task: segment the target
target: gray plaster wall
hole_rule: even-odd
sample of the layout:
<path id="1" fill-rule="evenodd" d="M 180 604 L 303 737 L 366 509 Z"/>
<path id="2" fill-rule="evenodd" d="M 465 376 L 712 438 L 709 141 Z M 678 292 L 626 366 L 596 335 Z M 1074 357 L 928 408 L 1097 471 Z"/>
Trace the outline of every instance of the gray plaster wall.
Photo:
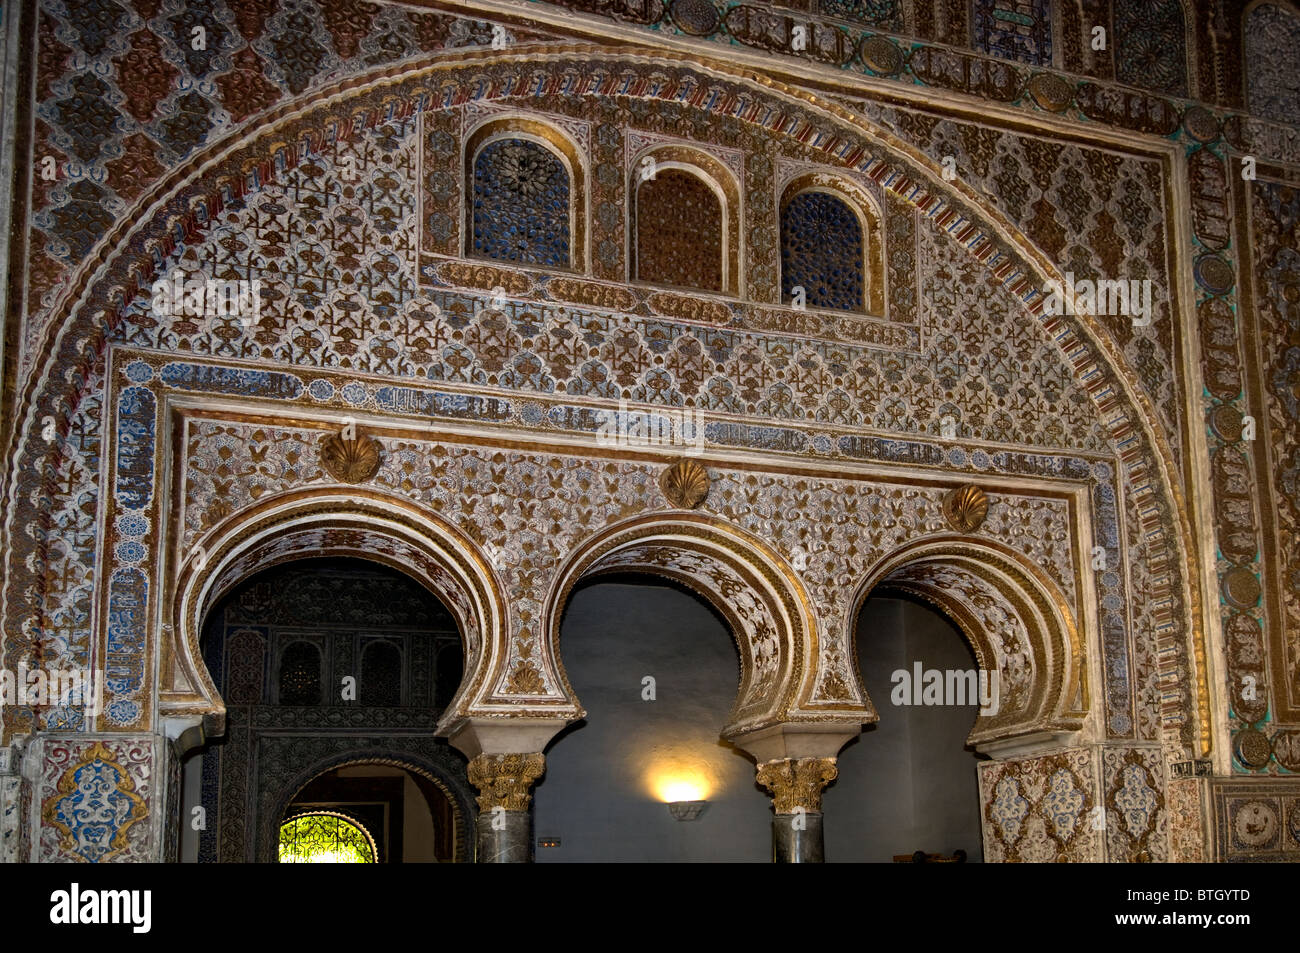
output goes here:
<path id="1" fill-rule="evenodd" d="M 922 605 L 900 599 L 876 597 L 864 604 L 857 630 L 859 672 L 881 719 L 841 751 L 838 778 L 824 796 L 827 861 L 892 861 L 893 857 L 920 851 L 950 855 L 958 848 L 966 851 L 969 863 L 982 860 L 976 767 L 979 758 L 964 746 L 977 714 L 976 706 L 893 706 L 894 671 L 910 671 L 917 660 L 927 669 L 975 669 L 975 660 L 959 630 L 942 615 Z"/>
<path id="2" fill-rule="evenodd" d="M 739 660 L 730 632 L 706 605 L 687 593 L 660 586 L 604 583 L 578 591 L 571 599 L 561 630 L 561 651 L 571 683 L 587 713 L 585 722 L 566 731 L 548 747 L 546 775 L 534 790 L 534 836 L 559 836 L 560 847 L 537 849 L 536 862 L 592 861 L 767 862 L 771 856 L 769 799 L 755 783 L 753 761 L 718 740 L 739 685 Z M 709 789 L 705 812 L 695 821 L 674 821 L 655 784 L 672 774 L 702 780 Z M 645 676 L 654 677 L 655 701 L 642 700 Z"/>
<path id="3" fill-rule="evenodd" d="M 561 627 L 561 649 L 570 680 L 588 714 L 585 721 L 561 734 L 547 750 L 547 770 L 534 795 L 534 838 L 559 837 L 560 847 L 536 849 L 536 861 L 768 862 L 771 858 L 770 799 L 754 782 L 754 762 L 717 739 L 738 689 L 739 659 L 726 625 L 701 600 L 670 587 L 602 581 L 576 592 Z M 980 859 L 975 757 L 962 749 L 976 710 L 890 706 L 891 673 L 918 659 L 931 668 L 971 668 L 975 664 L 960 634 L 943 617 L 917 604 L 879 597 L 868 601 L 859 623 L 859 664 L 882 722 L 841 751 L 839 779 L 825 792 L 827 861 L 884 861 L 918 850 L 949 853 L 958 846 Z M 708 805 L 697 821 L 675 821 L 663 800 L 660 782 L 673 776 L 704 783 Z M 645 676 L 654 677 L 655 701 L 643 700 Z"/>

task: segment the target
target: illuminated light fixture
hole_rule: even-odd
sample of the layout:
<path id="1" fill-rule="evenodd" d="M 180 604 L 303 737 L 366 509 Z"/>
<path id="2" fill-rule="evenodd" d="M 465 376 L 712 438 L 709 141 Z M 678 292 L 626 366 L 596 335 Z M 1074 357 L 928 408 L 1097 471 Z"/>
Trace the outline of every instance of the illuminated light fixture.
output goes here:
<path id="1" fill-rule="evenodd" d="M 705 800 L 710 792 L 709 787 L 698 773 L 666 773 L 660 776 L 656 785 L 656 792 L 659 799 L 669 803 Z"/>
<path id="2" fill-rule="evenodd" d="M 666 802 L 673 818 L 680 821 L 696 820 L 704 810 L 709 796 L 715 789 L 716 783 L 709 770 L 708 765 L 695 758 L 676 756 L 671 751 L 668 756 L 660 759 L 652 767 L 648 780 L 655 799 Z"/>
<path id="3" fill-rule="evenodd" d="M 673 818 L 679 821 L 688 821 L 697 819 L 704 809 L 707 803 L 705 800 L 685 800 L 669 802 L 668 807 Z"/>

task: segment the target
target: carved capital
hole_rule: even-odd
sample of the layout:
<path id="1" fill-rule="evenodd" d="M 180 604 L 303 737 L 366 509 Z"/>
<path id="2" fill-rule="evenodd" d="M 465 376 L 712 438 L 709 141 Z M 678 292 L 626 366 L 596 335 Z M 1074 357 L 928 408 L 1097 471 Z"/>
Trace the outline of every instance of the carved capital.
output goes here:
<path id="1" fill-rule="evenodd" d="M 756 774 L 757 781 L 773 795 L 776 814 L 793 814 L 800 808 L 807 812 L 819 813 L 821 809 L 822 793 L 826 785 L 837 777 L 836 759 L 832 757 L 818 758 L 784 759 L 771 761 L 759 764 Z"/>
<path id="2" fill-rule="evenodd" d="M 481 792 L 477 799 L 480 811 L 490 811 L 500 806 L 507 811 L 523 812 L 527 810 L 531 799 L 530 785 L 544 774 L 544 755 L 538 751 L 534 753 L 481 754 L 470 761 L 468 767 L 468 779 Z"/>

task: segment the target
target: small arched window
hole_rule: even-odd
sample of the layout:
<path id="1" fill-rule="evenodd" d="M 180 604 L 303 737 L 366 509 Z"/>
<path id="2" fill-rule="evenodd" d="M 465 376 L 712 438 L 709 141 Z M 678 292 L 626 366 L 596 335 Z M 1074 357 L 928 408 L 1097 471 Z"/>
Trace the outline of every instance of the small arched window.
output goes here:
<path id="1" fill-rule="evenodd" d="M 533 139 L 519 137 L 508 137 L 489 140 L 473 157 L 470 220 L 471 249 L 473 256 L 528 265 L 571 268 L 571 179 L 564 162 L 555 152 Z"/>
<path id="2" fill-rule="evenodd" d="M 660 145 L 636 157 L 629 185 L 629 238 L 630 252 L 629 275 L 631 280 L 733 295 L 740 294 L 739 248 L 741 229 L 741 205 L 737 174 L 715 156 L 690 146 Z"/>
<path id="3" fill-rule="evenodd" d="M 860 312 L 866 307 L 865 287 L 866 238 L 862 221 L 856 211 L 842 198 L 830 192 L 809 189 L 789 196 L 781 211 L 782 298 L 787 304 L 795 300 L 796 288 L 804 288 L 804 304 L 810 307 Z"/>
<path id="4" fill-rule="evenodd" d="M 362 656 L 359 701 L 368 707 L 396 707 L 402 705 L 402 655 L 399 647 L 388 641 L 373 641 L 364 648 Z"/>
<path id="5" fill-rule="evenodd" d="M 321 811 L 302 814 L 287 820 L 279 828 L 278 859 L 280 863 L 378 863 L 378 853 L 374 839 L 366 829 L 350 818 L 334 812 Z"/>
<path id="6" fill-rule="evenodd" d="M 703 179 L 684 169 L 670 168 L 657 171 L 653 177 L 644 179 L 636 188 L 636 280 L 718 292 L 723 291 L 723 213 L 720 199 Z"/>
<path id="7" fill-rule="evenodd" d="M 303 706 L 321 704 L 321 656 L 318 647 L 306 641 L 296 641 L 287 646 L 281 654 L 278 685 L 278 698 L 281 705 Z"/>

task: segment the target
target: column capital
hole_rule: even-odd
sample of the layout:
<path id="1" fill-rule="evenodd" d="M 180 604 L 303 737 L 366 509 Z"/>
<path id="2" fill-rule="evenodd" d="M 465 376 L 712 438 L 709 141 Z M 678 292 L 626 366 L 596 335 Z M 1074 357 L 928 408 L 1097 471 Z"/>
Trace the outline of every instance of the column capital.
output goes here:
<path id="1" fill-rule="evenodd" d="M 822 806 L 822 793 L 826 785 L 836 778 L 838 771 L 835 757 L 811 757 L 796 759 L 787 758 L 769 761 L 759 764 L 756 773 L 756 780 L 772 794 L 776 814 L 792 814 L 800 810 L 811 813 L 820 813 Z"/>
<path id="2" fill-rule="evenodd" d="M 468 767 L 468 779 L 481 792 L 476 801 L 481 812 L 488 812 L 500 807 L 506 811 L 527 812 L 531 799 L 531 786 L 545 771 L 545 759 L 541 752 L 528 753 L 480 754 L 470 761 Z"/>

